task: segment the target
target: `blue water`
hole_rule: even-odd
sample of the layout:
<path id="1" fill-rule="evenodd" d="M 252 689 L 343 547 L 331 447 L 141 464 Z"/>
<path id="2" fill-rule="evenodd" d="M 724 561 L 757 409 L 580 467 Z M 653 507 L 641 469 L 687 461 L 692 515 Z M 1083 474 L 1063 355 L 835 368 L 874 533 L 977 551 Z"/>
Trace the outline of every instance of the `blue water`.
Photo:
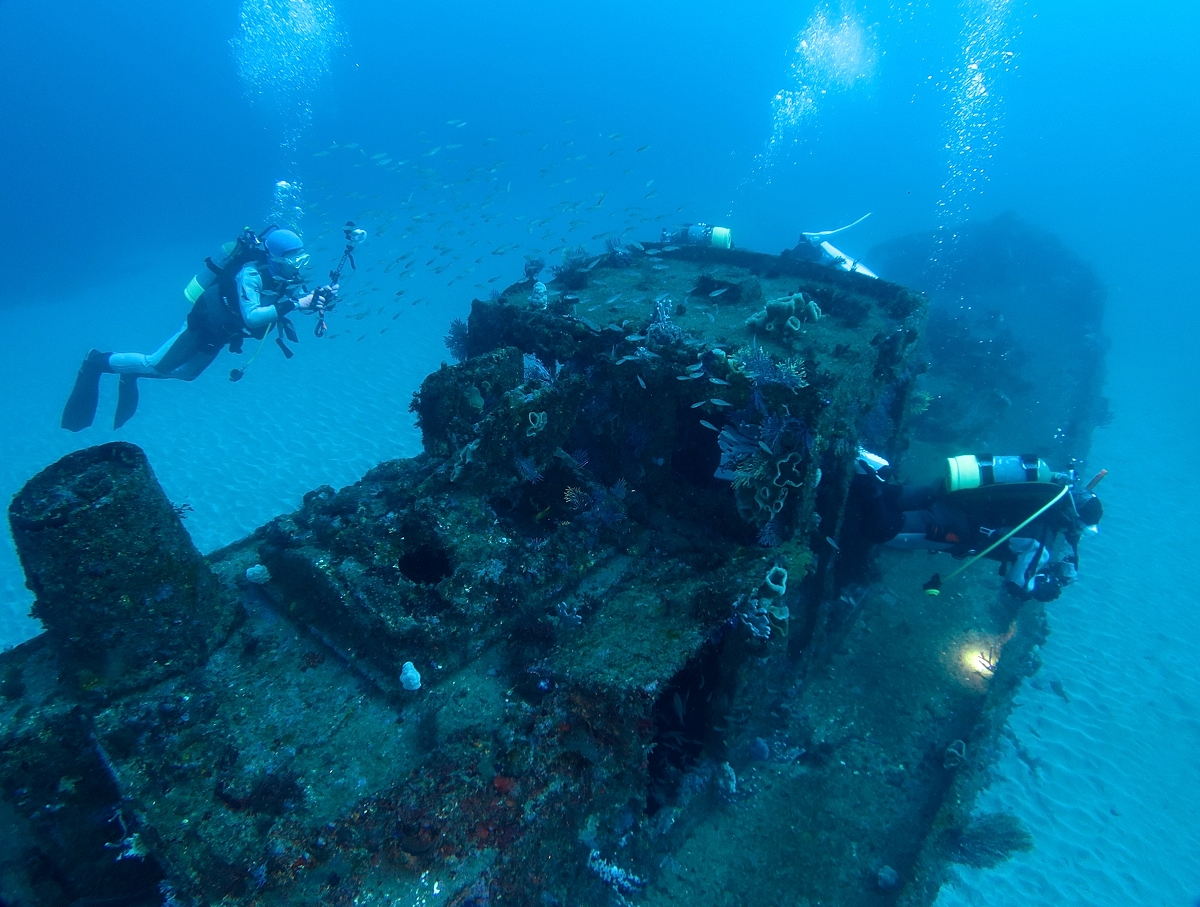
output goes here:
<path id="1" fill-rule="evenodd" d="M 204 551 L 238 538 L 321 483 L 347 484 L 377 460 L 418 451 L 407 398 L 445 354 L 440 337 L 476 296 L 517 279 L 525 255 L 555 259 L 566 244 L 601 248 L 605 235 L 654 239 L 663 225 L 698 220 L 730 225 L 738 245 L 772 252 L 794 244 L 801 230 L 831 229 L 873 212 L 838 244 L 852 256 L 912 230 L 943 230 L 1008 211 L 1051 231 L 1094 266 L 1108 288 L 1109 387 L 1116 418 L 1096 435 L 1091 465 L 1108 467 L 1105 532 L 1085 554 L 1083 579 L 1054 607 L 1043 672 L 1024 692 L 1011 729 L 1024 750 L 1047 766 L 1035 776 L 1009 751 L 988 797 L 1018 813 L 1036 833 L 1037 850 L 942 893 L 943 904 L 1192 904 L 1200 894 L 1200 792 L 1194 755 L 1200 747 L 1200 578 L 1189 545 L 1200 496 L 1191 466 L 1200 443 L 1194 346 L 1199 331 L 1200 71 L 1194 63 L 1200 4 L 982 0 L 848 3 L 386 3 L 379 0 L 95 4 L 0 1 L 0 345 L 0 489 L 6 499 L 32 474 L 72 448 L 122 437 L 145 447 L 170 497 L 195 507 L 187 525 Z M 322 263 L 336 261 L 340 224 L 351 217 L 369 233 L 328 341 L 304 337 L 295 360 L 285 363 L 269 345 L 242 383 L 230 384 L 224 359 L 195 383 L 145 387 L 139 416 L 118 434 L 106 428 L 114 400 L 105 396 L 96 428 L 74 436 L 56 426 L 79 359 L 88 348 L 151 350 L 183 320 L 182 288 L 213 247 L 272 213 L 295 220 Z M 37 631 L 10 540 L 0 550 L 0 645 L 9 646 Z M 1047 691 L 1053 678 L 1072 694 L 1070 704 Z"/>

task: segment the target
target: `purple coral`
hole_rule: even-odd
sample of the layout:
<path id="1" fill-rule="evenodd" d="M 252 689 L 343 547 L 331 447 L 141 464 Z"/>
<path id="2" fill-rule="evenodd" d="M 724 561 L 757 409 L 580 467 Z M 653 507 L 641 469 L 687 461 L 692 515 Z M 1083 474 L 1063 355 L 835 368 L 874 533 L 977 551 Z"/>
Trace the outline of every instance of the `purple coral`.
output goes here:
<path id="1" fill-rule="evenodd" d="M 536 464 L 532 458 L 524 457 L 516 457 L 516 464 L 518 472 L 522 479 L 531 483 L 536 484 L 542 481 L 543 477 Z"/>

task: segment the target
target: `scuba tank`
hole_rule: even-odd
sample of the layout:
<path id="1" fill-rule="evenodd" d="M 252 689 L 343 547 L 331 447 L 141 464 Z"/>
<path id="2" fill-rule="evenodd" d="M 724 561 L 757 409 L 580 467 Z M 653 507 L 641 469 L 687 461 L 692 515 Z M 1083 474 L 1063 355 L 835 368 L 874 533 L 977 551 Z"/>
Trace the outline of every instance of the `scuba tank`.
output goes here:
<path id="1" fill-rule="evenodd" d="M 984 455 L 964 455 L 947 458 L 946 491 L 951 492 L 1000 484 L 1037 483 L 1049 483 L 1053 477 L 1053 473 L 1044 461 L 1034 455 L 1004 456 Z"/>
<path id="2" fill-rule="evenodd" d="M 705 246 L 715 248 L 732 249 L 731 232 L 729 228 L 712 226 L 705 224 L 686 224 L 671 230 L 663 229 L 661 241 L 667 244 Z"/>
<path id="3" fill-rule="evenodd" d="M 248 262 L 257 257 L 265 257 L 262 241 L 276 227 L 271 226 L 265 230 L 262 237 L 257 236 L 248 226 L 235 241 L 224 243 L 214 256 L 206 258 L 204 262 L 205 269 L 193 277 L 184 290 L 185 297 L 190 305 L 195 305 L 203 294 L 225 277 L 232 278 Z"/>

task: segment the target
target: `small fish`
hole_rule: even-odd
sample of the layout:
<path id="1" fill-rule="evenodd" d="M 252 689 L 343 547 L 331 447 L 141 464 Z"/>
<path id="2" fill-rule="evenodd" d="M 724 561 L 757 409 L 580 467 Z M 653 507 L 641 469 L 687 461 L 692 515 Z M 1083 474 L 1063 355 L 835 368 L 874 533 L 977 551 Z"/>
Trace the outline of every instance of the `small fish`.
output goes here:
<path id="1" fill-rule="evenodd" d="M 683 381 L 687 381 L 694 380 L 700 376 L 692 375 L 680 375 L 676 376 L 676 380 Z"/>
<path id="2" fill-rule="evenodd" d="M 643 379 L 639 374 L 637 380 L 642 389 L 646 389 L 647 385 Z"/>
<path id="3" fill-rule="evenodd" d="M 732 404 L 727 401 L 719 398 L 711 398 L 710 402 L 714 405 L 720 407 L 732 407 Z"/>
<path id="4" fill-rule="evenodd" d="M 651 256 L 657 256 L 661 254 L 661 250 L 651 249 L 653 250 L 646 250 L 646 255 Z"/>
<path id="5" fill-rule="evenodd" d="M 1070 701 L 1061 682 L 1057 680 L 1051 680 L 1049 684 L 1053 692 L 1065 701 L 1069 703 Z"/>
<path id="6" fill-rule="evenodd" d="M 715 323 L 715 318 L 713 314 L 705 312 L 706 316 L 709 320 L 711 323 Z"/>
<path id="7" fill-rule="evenodd" d="M 758 443 L 761 449 L 762 449 L 768 454 L 773 456 L 774 452 L 770 446 L 765 442 L 760 440 Z"/>
<path id="8" fill-rule="evenodd" d="M 671 252 L 676 251 L 681 247 L 674 245 L 663 246 L 662 251 L 665 252 Z"/>
<path id="9" fill-rule="evenodd" d="M 706 420 L 700 420 L 699 423 L 702 426 L 708 429 L 715 431 L 720 431 L 717 427 L 710 422 Z"/>
<path id="10" fill-rule="evenodd" d="M 709 380 L 711 384 L 726 386 L 730 386 L 730 382 L 720 378 L 714 377 L 710 377 Z"/>
<path id="11" fill-rule="evenodd" d="M 695 373 L 703 371 L 704 367 L 703 363 L 695 363 L 686 367 L 687 372 Z"/>
<path id="12" fill-rule="evenodd" d="M 649 149 L 651 146 L 648 142 L 648 144 L 643 145 L 636 149 L 636 153 L 641 153 Z"/>
<path id="13" fill-rule="evenodd" d="M 644 246 L 640 243 L 635 241 L 628 244 L 628 246 L 638 251 L 644 252 L 645 250 Z"/>
<path id="14" fill-rule="evenodd" d="M 625 337 L 625 340 L 631 342 L 638 342 L 646 340 L 646 335 L 636 334 L 630 334 Z"/>
<path id="15" fill-rule="evenodd" d="M 622 298 L 623 293 L 617 293 L 609 298 L 606 302 L 606 304 L 610 305 Z"/>
<path id="16" fill-rule="evenodd" d="M 723 287 L 708 294 L 710 298 L 715 298 L 720 296 L 726 292 L 730 288 L 726 287 Z"/>
<path id="17" fill-rule="evenodd" d="M 690 408 L 694 409 L 699 408 L 707 404 L 710 401 L 703 400 L 698 402 L 691 405 Z"/>
<path id="18" fill-rule="evenodd" d="M 826 536 L 825 540 L 836 552 L 840 553 L 840 548 L 836 541 L 832 537 Z"/>

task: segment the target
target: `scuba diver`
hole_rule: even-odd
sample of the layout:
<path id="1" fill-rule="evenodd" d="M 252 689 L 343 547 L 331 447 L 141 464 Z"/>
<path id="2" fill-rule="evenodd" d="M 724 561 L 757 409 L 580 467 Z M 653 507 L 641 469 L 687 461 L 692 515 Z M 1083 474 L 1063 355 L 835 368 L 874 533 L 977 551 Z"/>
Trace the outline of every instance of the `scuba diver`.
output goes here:
<path id="1" fill-rule="evenodd" d="M 829 242 L 829 238 L 856 226 L 870 216 L 869 212 L 848 225 L 832 230 L 802 233 L 800 240 L 794 248 L 783 251 L 782 256 L 834 266 L 849 272 L 857 273 L 876 279 L 877 275 L 858 260 L 851 258 Z"/>
<path id="2" fill-rule="evenodd" d="M 205 259 L 206 270 L 191 280 L 184 293 L 192 307 L 183 326 L 153 354 L 91 350 L 83 362 L 61 417 L 62 428 L 77 432 L 90 426 L 96 415 L 101 374 L 114 373 L 120 376 L 114 428 L 121 428 L 136 412 L 139 397 L 138 378 L 194 380 L 210 366 L 224 346 L 238 354 L 246 337 L 263 341 L 273 328 L 277 330 L 276 342 L 288 359 L 293 355 L 283 338 L 296 342 L 297 336 L 287 316 L 294 310 L 318 315 L 317 337 L 325 333 L 324 312 L 335 305 L 340 270 L 350 256 L 353 223 L 347 225 L 348 246 L 338 270 L 331 273 L 331 283 L 308 293 L 300 274 L 310 259 L 299 236 L 293 231 L 270 226 L 258 236 L 247 228 L 235 242 L 226 244 L 216 258 Z M 240 380 L 245 368 L 232 370 L 230 380 Z"/>
<path id="3" fill-rule="evenodd" d="M 968 560 L 945 578 L 949 579 L 982 557 L 999 562 L 1006 590 L 1022 600 L 1054 601 L 1078 574 L 1078 544 L 1084 533 L 1095 533 L 1104 510 L 1093 490 L 1107 472 L 1103 471 L 1082 487 L 1073 472 L 1054 474 L 1041 459 L 1033 456 L 961 456 L 948 458 L 945 478 L 929 485 L 914 487 L 889 482 L 890 465 L 883 459 L 860 448 L 851 489 L 862 507 L 863 525 L 870 541 L 894 548 L 949 552 L 955 558 Z M 937 595 L 944 580 L 937 573 L 923 587 L 928 594 Z"/>

